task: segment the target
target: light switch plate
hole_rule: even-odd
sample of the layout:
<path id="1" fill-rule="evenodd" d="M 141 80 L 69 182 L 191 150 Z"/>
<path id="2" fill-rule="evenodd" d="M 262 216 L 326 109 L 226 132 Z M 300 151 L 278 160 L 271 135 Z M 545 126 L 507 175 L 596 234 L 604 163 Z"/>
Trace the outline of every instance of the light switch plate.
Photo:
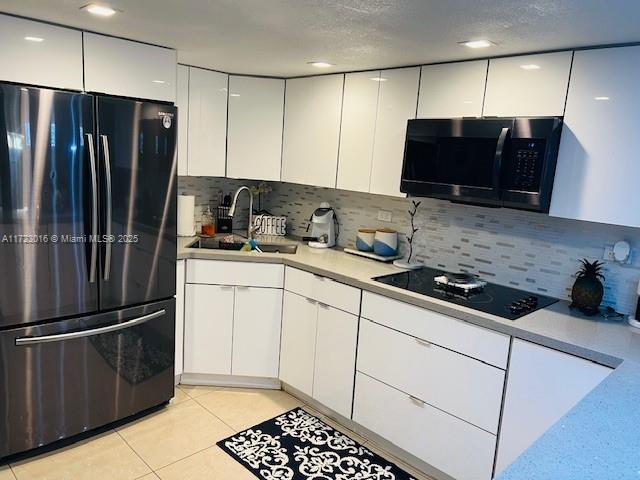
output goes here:
<path id="1" fill-rule="evenodd" d="M 384 210 L 379 210 L 378 213 L 378 219 L 379 221 L 390 222 L 392 221 L 392 211 Z"/>

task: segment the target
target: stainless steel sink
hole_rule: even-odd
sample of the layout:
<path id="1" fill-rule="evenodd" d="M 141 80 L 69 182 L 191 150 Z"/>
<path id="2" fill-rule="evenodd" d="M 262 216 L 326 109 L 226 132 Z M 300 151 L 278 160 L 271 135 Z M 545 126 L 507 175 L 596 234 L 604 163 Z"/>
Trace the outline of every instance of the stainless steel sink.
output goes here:
<path id="1" fill-rule="evenodd" d="M 291 254 L 295 254 L 297 251 L 297 244 L 292 244 L 258 243 L 258 247 L 264 253 L 272 253 Z"/>
<path id="2" fill-rule="evenodd" d="M 227 235 L 218 235 L 210 238 L 200 238 L 186 247 L 187 248 L 209 249 L 224 250 L 232 250 L 239 251 L 246 241 L 246 238 L 238 235 L 233 235 L 233 241 L 230 242 L 226 241 L 220 241 L 224 238 L 229 236 Z M 297 244 L 292 244 L 278 243 L 262 242 L 258 241 L 258 248 L 264 253 L 270 253 L 293 254 L 297 253 Z"/>

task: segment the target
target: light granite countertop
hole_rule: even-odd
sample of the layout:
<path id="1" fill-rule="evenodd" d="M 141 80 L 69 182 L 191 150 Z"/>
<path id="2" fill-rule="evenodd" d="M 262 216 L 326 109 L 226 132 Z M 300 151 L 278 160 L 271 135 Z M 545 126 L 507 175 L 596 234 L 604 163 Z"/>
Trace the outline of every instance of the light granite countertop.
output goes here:
<path id="1" fill-rule="evenodd" d="M 297 254 L 271 254 L 265 253 L 191 249 L 186 247 L 196 238 L 178 238 L 178 259 L 192 258 L 218 260 L 281 263 L 328 277 L 340 282 L 444 314 L 483 327 L 568 353 L 614 368 L 614 372 L 547 432 L 497 478 L 501 480 L 566 480 L 579 478 L 583 480 L 640 479 L 640 401 L 640 330 L 632 328 L 624 320 L 608 320 L 585 316 L 570 310 L 567 302 L 562 301 L 513 321 L 460 306 L 376 282 L 372 278 L 383 275 L 403 271 L 396 267 L 344 253 L 338 249 L 318 250 L 299 243 Z M 268 241 L 294 242 L 293 240 L 270 237 Z"/>

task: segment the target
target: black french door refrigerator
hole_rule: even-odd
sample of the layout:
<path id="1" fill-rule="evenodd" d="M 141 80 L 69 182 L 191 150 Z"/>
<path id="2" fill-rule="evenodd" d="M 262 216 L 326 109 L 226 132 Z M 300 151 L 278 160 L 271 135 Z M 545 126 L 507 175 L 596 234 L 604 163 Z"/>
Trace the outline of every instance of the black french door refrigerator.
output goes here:
<path id="1" fill-rule="evenodd" d="M 0 458 L 21 452 L 104 425 L 166 402 L 173 396 L 176 235 L 176 211 L 175 106 L 0 83 Z"/>

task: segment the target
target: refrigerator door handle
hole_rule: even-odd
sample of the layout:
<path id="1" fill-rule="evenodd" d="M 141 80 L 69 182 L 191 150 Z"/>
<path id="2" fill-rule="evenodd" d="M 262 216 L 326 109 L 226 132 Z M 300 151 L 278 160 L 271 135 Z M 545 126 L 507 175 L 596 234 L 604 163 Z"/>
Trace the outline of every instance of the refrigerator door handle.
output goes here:
<path id="1" fill-rule="evenodd" d="M 140 325 L 153 319 L 158 318 L 166 314 L 166 310 L 162 309 L 155 312 L 135 318 L 131 320 L 122 323 L 86 330 L 60 334 L 35 337 L 23 337 L 15 339 L 15 346 L 25 346 L 64 341 L 72 339 L 82 338 L 122 330 L 135 326 Z"/>
<path id="2" fill-rule="evenodd" d="M 90 245 L 91 243 L 89 282 L 94 284 L 96 281 L 97 259 L 97 250 L 98 244 L 97 240 L 98 232 L 98 210 L 97 173 L 93 135 L 90 133 L 86 133 L 91 171 L 92 202 L 91 211 L 92 209 L 91 232 Z"/>
<path id="3" fill-rule="evenodd" d="M 106 241 L 103 278 L 105 281 L 109 281 L 110 275 L 112 248 L 112 190 L 111 167 L 109 145 L 109 143 L 107 135 L 101 135 L 105 166 L 106 199 Z"/>

